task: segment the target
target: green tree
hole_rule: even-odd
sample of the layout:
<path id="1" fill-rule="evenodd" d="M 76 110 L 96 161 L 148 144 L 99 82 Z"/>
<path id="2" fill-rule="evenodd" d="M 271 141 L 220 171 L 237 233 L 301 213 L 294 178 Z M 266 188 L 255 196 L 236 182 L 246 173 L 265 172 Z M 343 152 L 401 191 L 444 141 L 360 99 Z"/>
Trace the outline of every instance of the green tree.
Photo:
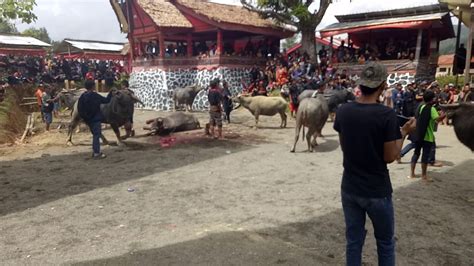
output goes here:
<path id="1" fill-rule="evenodd" d="M 295 34 L 295 35 L 289 38 L 283 40 L 282 46 L 283 48 L 288 50 L 289 49 L 296 45 L 300 40 L 300 36 L 297 34 Z"/>
<path id="2" fill-rule="evenodd" d="M 22 35 L 27 36 L 33 37 L 47 43 L 51 43 L 51 39 L 45 27 L 37 28 L 32 27 L 27 29 L 22 32 Z"/>
<path id="3" fill-rule="evenodd" d="M 8 21 L 4 20 L 5 21 L 0 20 L 0 33 L 18 33 L 18 31 L 14 24 L 13 24 Z"/>
<path id="4" fill-rule="evenodd" d="M 36 20 L 38 18 L 33 14 L 33 9 L 36 4 L 35 0 L 0 0 L 0 21 L 16 20 L 18 19 L 25 23 L 30 23 Z"/>
<path id="5" fill-rule="evenodd" d="M 316 62 L 316 51 L 315 32 L 332 0 L 319 0 L 319 8 L 313 12 L 309 11 L 310 6 L 317 1 L 311 0 L 257 0 L 256 5 L 252 4 L 250 0 L 241 0 L 242 5 L 248 9 L 257 12 L 264 18 L 271 18 L 282 24 L 294 26 L 301 34 L 302 51 L 308 53 L 313 62 Z"/>

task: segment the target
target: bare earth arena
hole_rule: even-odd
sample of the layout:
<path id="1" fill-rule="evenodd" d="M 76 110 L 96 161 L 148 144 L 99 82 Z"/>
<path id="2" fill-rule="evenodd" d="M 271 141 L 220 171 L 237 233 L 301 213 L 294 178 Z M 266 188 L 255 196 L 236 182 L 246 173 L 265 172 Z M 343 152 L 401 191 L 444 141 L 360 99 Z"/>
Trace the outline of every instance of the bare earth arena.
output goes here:
<path id="1" fill-rule="evenodd" d="M 67 148 L 65 131 L 34 136 L 27 145 L 0 148 L 0 255 L 3 265 L 34 265 L 57 264 L 92 265 L 343 265 L 345 261 L 344 222 L 340 199 L 342 156 L 337 135 L 328 122 L 314 154 L 306 152 L 306 143 L 300 140 L 294 153 L 289 153 L 294 137 L 294 119 L 288 119 L 288 128 L 279 129 L 279 116 L 261 118 L 258 131 L 251 127 L 256 123 L 247 110 L 233 112 L 234 124 L 224 125 L 224 140 L 216 140 L 206 137 L 201 130 L 174 134 L 170 137 L 144 137 L 144 131 L 137 130 L 137 137 L 125 141 L 126 147 L 109 146 L 103 147 L 108 156 L 105 160 L 90 160 L 90 132 L 83 127 L 82 133 L 75 135 L 75 146 Z M 393 163 L 389 167 L 394 190 L 397 265 L 474 265 L 474 161 L 472 153 L 456 139 L 452 127 L 440 126 L 437 135 L 437 159 L 445 165 L 441 168 L 428 168 L 434 183 L 426 184 L 418 179 L 410 180 L 405 177 L 409 174 L 408 155 L 402 164 Z M 369 219 L 366 226 L 368 233 L 363 253 L 364 265 L 376 265 L 377 257 L 373 232 Z M 135 116 L 136 127 L 143 125 L 147 119 L 157 117 L 160 113 L 138 110 Z M 207 113 L 198 113 L 202 126 L 207 118 Z M 114 139 L 112 130 L 108 129 L 104 133 L 110 140 Z"/>

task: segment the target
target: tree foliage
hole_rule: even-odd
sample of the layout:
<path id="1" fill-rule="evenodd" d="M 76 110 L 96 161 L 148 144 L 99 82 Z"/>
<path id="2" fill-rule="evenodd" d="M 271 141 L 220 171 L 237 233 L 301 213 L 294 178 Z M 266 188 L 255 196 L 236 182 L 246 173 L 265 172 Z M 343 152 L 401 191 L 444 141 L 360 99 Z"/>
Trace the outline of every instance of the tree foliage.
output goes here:
<path id="1" fill-rule="evenodd" d="M 33 9 L 36 4 L 35 0 L 0 0 L 0 21 L 17 20 L 17 19 L 24 23 L 30 23 L 36 20 L 38 18 L 33 14 Z"/>
<path id="2" fill-rule="evenodd" d="M 32 27 L 27 29 L 22 32 L 22 35 L 27 36 L 33 37 L 47 43 L 51 43 L 51 39 L 48 32 L 45 27 L 37 28 Z"/>
<path id="3" fill-rule="evenodd" d="M 0 33 L 5 33 L 9 34 L 18 33 L 18 31 L 14 24 L 13 24 L 8 21 L 4 20 L 5 21 L 0 20 Z"/>
<path id="4" fill-rule="evenodd" d="M 317 1 L 311 0 L 257 0 L 256 5 L 253 5 L 250 0 L 241 0 L 242 5 L 248 9 L 257 12 L 264 18 L 271 18 L 275 20 L 279 23 L 294 26 L 302 35 L 302 49 L 309 54 L 312 59 L 316 58 L 315 32 L 332 0 L 319 0 L 319 7 L 313 12 L 310 11 L 310 6 Z"/>
<path id="5" fill-rule="evenodd" d="M 285 49 L 289 49 L 296 45 L 300 40 L 300 36 L 296 34 L 295 35 L 289 38 L 283 40 L 282 44 L 282 48 Z"/>

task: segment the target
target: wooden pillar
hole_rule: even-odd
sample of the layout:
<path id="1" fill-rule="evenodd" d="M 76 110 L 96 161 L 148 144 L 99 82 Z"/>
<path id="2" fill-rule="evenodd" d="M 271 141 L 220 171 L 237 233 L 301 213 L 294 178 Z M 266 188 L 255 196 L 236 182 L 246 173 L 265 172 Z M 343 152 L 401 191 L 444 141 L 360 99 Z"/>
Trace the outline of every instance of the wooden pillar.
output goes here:
<path id="1" fill-rule="evenodd" d="M 188 32 L 186 40 L 187 44 L 187 57 L 192 57 L 193 55 L 193 50 L 192 39 L 192 35 L 193 34 L 189 33 Z"/>
<path id="2" fill-rule="evenodd" d="M 421 47 L 422 37 L 423 30 L 419 28 L 418 33 L 416 47 L 415 57 L 415 61 L 418 62 L 420 58 Z"/>
<path id="3" fill-rule="evenodd" d="M 332 63 L 334 50 L 333 47 L 333 36 L 330 36 L 330 53 L 329 62 Z"/>
<path id="4" fill-rule="evenodd" d="M 431 26 L 428 30 L 428 37 L 427 50 L 428 48 L 427 53 L 428 57 L 430 57 L 432 53 L 431 49 L 432 35 L 432 30 Z"/>
<path id="5" fill-rule="evenodd" d="M 166 50 L 165 46 L 164 37 L 162 32 L 161 31 L 158 38 L 159 46 L 159 56 L 160 58 L 164 58 L 165 54 L 165 50 Z"/>
<path id="6" fill-rule="evenodd" d="M 466 48 L 466 54 L 464 76 L 464 84 L 470 83 L 470 66 L 472 54 L 472 50 L 473 40 L 474 23 L 473 8 L 471 8 L 470 13 L 470 24 L 467 41 Z"/>
<path id="7" fill-rule="evenodd" d="M 221 29 L 218 29 L 217 34 L 217 44 L 216 55 L 221 55 L 223 52 L 223 34 Z"/>

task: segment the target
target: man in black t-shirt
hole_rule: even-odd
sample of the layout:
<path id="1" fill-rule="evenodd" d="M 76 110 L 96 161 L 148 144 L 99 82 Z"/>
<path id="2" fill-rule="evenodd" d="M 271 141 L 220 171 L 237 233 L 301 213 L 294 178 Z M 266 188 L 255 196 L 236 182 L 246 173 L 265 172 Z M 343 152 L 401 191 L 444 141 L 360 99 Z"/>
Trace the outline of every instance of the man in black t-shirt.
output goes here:
<path id="1" fill-rule="evenodd" d="M 210 82 L 210 88 L 208 94 L 208 99 L 210 107 L 209 109 L 210 121 L 209 119 L 210 130 L 210 134 L 215 138 L 222 138 L 222 106 L 223 96 L 218 84 L 219 84 L 219 79 L 215 79 Z M 217 125 L 218 134 L 216 137 L 214 134 L 214 129 Z"/>
<path id="2" fill-rule="evenodd" d="M 389 107 L 379 104 L 377 100 L 386 87 L 387 72 L 385 67 L 376 63 L 369 63 L 363 68 L 359 85 L 362 94 L 357 101 L 343 105 L 338 109 L 334 125 L 334 129 L 339 132 L 340 142 L 343 153 L 343 165 L 344 169 L 341 188 L 342 202 L 346 226 L 346 255 L 347 265 L 361 265 L 361 254 L 366 234 L 365 225 L 366 213 L 371 219 L 374 229 L 377 246 L 379 265 L 395 265 L 394 213 L 391 195 L 392 189 L 387 163 L 393 162 L 400 153 L 403 137 L 414 128 L 414 118 L 408 122 L 400 129 L 395 111 Z"/>

